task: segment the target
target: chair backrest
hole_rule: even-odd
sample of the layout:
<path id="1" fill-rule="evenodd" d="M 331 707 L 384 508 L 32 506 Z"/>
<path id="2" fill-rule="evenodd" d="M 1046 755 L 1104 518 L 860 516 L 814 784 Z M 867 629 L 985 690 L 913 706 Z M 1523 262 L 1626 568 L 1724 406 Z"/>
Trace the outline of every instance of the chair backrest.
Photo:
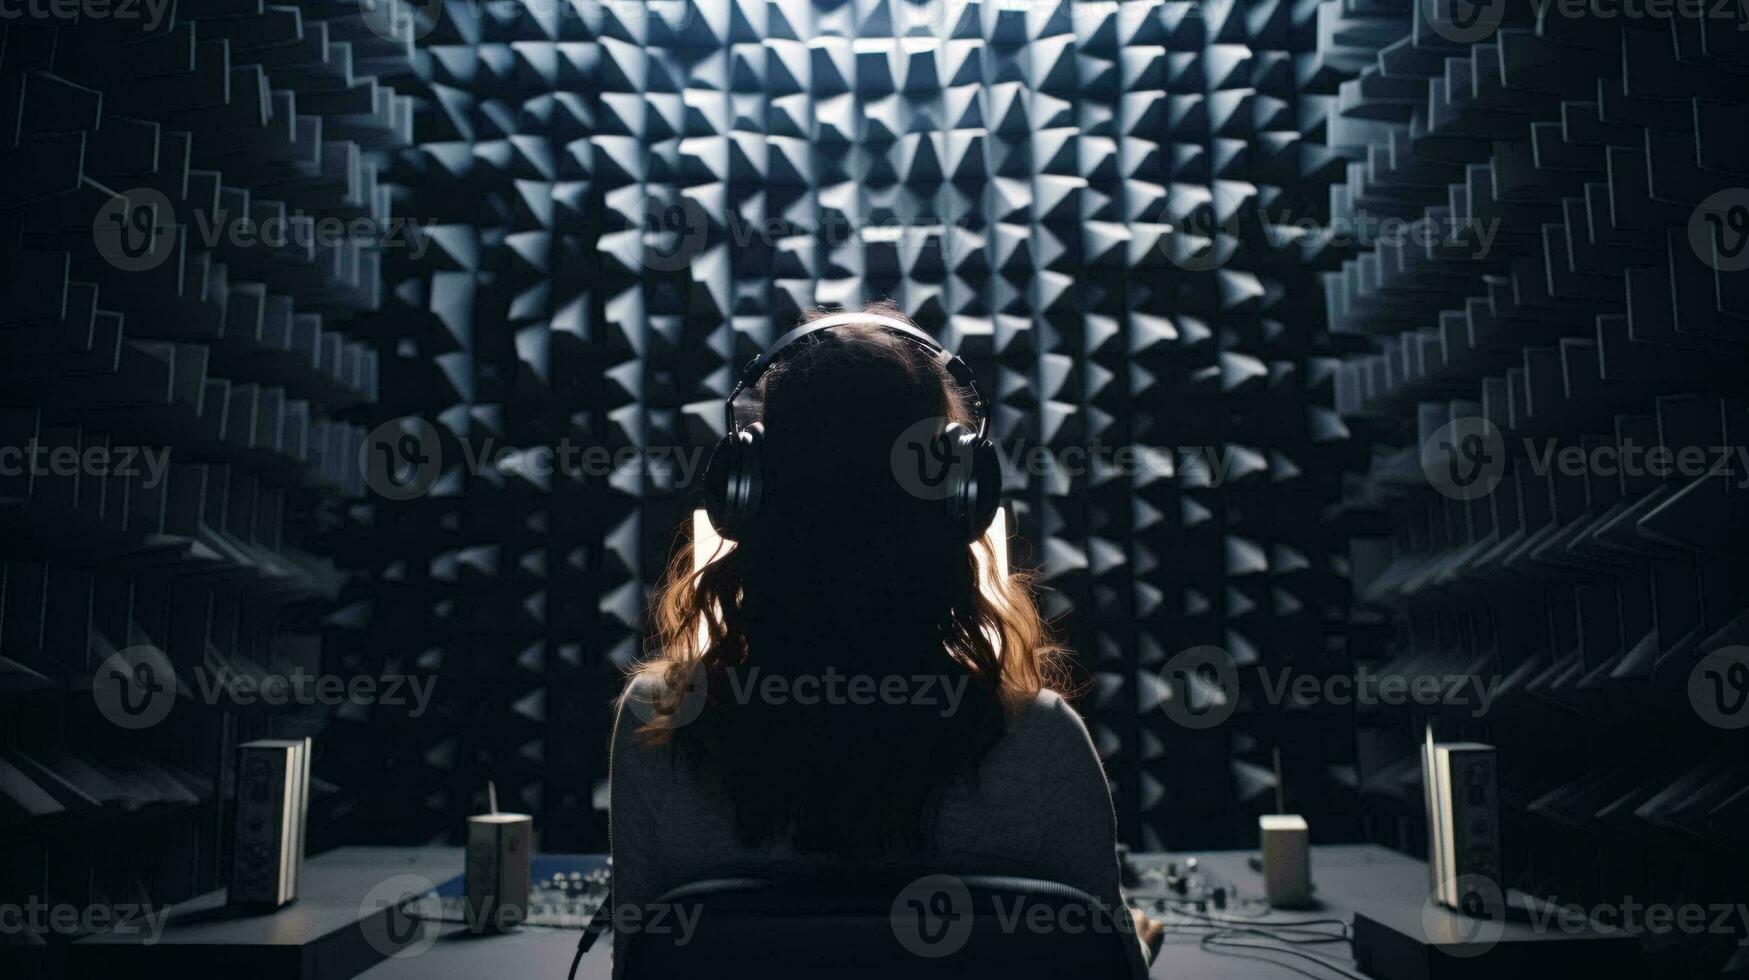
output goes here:
<path id="1" fill-rule="evenodd" d="M 711 879 L 674 889 L 654 902 L 666 924 L 658 929 L 656 915 L 643 915 L 647 928 L 627 929 L 625 980 L 680 980 L 685 977 L 756 977 L 766 980 L 960 978 L 1134 980 L 1144 969 L 1126 907 L 1112 908 L 1079 890 L 1053 882 L 1018 877 L 885 874 L 827 875 L 775 879 Z"/>

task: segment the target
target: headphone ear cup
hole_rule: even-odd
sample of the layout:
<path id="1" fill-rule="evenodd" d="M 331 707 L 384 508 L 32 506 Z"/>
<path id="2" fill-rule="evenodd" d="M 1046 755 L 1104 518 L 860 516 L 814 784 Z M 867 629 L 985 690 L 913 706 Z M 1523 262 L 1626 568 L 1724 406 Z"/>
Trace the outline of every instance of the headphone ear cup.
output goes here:
<path id="1" fill-rule="evenodd" d="M 705 482 L 705 508 L 713 526 L 724 539 L 738 541 L 747 533 L 758 513 L 764 490 L 763 451 L 763 426 L 754 422 L 746 428 L 729 434 L 719 441 L 707 466 Z"/>
<path id="2" fill-rule="evenodd" d="M 967 538 L 968 543 L 975 541 L 983 535 L 993 520 L 1001 499 L 1002 479 L 1000 460 L 993 443 L 987 439 L 976 439 L 973 449 L 973 461 L 971 469 L 974 484 L 966 491 L 971 517 Z"/>
<path id="3" fill-rule="evenodd" d="M 962 540 L 969 543 L 978 539 L 992 520 L 1000 496 L 1001 484 L 1000 463 L 992 443 L 962 423 L 950 423 L 943 432 L 952 451 L 951 477 L 955 482 L 945 499 L 949 525 Z"/>

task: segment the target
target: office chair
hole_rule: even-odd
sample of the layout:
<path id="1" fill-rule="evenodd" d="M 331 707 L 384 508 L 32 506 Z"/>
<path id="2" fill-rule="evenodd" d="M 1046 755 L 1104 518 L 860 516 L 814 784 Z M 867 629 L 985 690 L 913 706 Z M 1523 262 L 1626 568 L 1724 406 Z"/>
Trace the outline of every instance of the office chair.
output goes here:
<path id="1" fill-rule="evenodd" d="M 1125 907 L 1092 915 L 1099 903 L 1084 892 L 1055 882 L 1017 877 L 958 876 L 953 897 L 911 887 L 919 875 L 884 874 L 875 876 L 807 876 L 778 879 L 709 879 L 677 888 L 656 900 L 698 915 L 694 933 L 683 943 L 678 933 L 632 933 L 626 947 L 625 980 L 672 980 L 688 976 L 782 978 L 822 977 L 874 980 L 952 978 L 1139 980 L 1147 973 Z M 1113 916 L 1124 916 L 1120 929 L 1112 927 Z"/>

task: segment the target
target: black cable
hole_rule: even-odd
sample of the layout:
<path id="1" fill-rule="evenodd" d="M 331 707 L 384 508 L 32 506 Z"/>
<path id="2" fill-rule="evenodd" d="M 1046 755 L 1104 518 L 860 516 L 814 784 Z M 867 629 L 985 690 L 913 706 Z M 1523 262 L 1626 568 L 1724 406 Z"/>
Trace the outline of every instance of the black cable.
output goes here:
<path id="1" fill-rule="evenodd" d="M 1262 961 L 1316 980 L 1326 980 L 1323 976 L 1299 966 L 1266 956 L 1250 953 L 1239 952 L 1229 949 L 1215 949 L 1203 944 L 1202 948 L 1213 955 L 1237 957 Z"/>
<path id="2" fill-rule="evenodd" d="M 1267 959 L 1253 954 L 1244 954 L 1232 953 L 1230 949 L 1249 949 L 1300 957 L 1352 980 L 1372 980 L 1370 978 L 1308 952 L 1296 949 L 1240 942 L 1224 938 L 1218 932 L 1203 938 L 1201 945 L 1204 950 L 1220 955 L 1249 955 L 1253 958 Z M 1224 950 L 1213 948 L 1217 946 L 1229 947 Z M 1278 964 L 1288 968 L 1289 964 Z"/>
<path id="3" fill-rule="evenodd" d="M 1272 911 L 1265 902 L 1242 896 L 1237 886 L 1206 874 L 1205 881 L 1224 887 L 1233 898 L 1233 907 L 1223 915 L 1180 906 L 1195 904 L 1195 899 L 1166 896 L 1162 917 L 1179 916 L 1189 923 L 1161 922 L 1163 928 L 1176 933 L 1201 933 L 1197 946 L 1210 954 L 1260 960 L 1316 980 L 1324 980 L 1324 975 L 1283 960 L 1279 956 L 1298 957 L 1350 980 L 1371 980 L 1364 976 L 1312 953 L 1293 947 L 1352 942 L 1351 921 L 1340 918 L 1309 918 L 1274 920 L 1266 918 Z M 1239 910 L 1247 906 L 1262 906 L 1257 912 Z M 1240 941 L 1239 937 L 1256 938 L 1258 942 Z M 1334 927 L 1336 931 L 1326 931 L 1322 927 Z"/>
<path id="4" fill-rule="evenodd" d="M 567 975 L 567 980 L 574 980 L 580 963 L 589 945 L 589 932 L 585 930 L 579 940 L 576 951 Z"/>
<path id="5" fill-rule="evenodd" d="M 1288 938 L 1271 929 L 1248 925 L 1230 925 L 1219 923 L 1181 924 L 1157 920 L 1165 928 L 1185 930 L 1207 933 L 1231 932 L 1241 934 L 1251 934 L 1296 945 L 1319 945 L 1351 941 L 1346 931 L 1335 933 L 1304 929 L 1279 930 L 1282 932 L 1296 932 L 1302 934 L 1303 938 Z"/>
<path id="6" fill-rule="evenodd" d="M 567 980 L 575 980 L 575 976 L 581 960 L 591 945 L 591 937 L 608 937 L 604 940 L 612 943 L 611 919 L 613 906 L 613 894 L 610 890 L 605 902 L 596 909 L 582 930 L 579 938 L 576 952 L 567 975 Z M 608 915 L 608 919 L 603 919 L 604 912 Z"/>
<path id="7" fill-rule="evenodd" d="M 1164 925 L 1163 928 L 1170 931 L 1199 933 L 1198 947 L 1212 955 L 1240 957 L 1262 961 L 1316 980 L 1326 980 L 1323 976 L 1291 963 L 1257 953 L 1238 952 L 1241 948 L 1300 957 L 1352 980 L 1372 980 L 1312 954 L 1289 948 L 1284 948 L 1253 943 L 1244 943 L 1225 938 L 1225 934 L 1242 930 L 1220 929 L 1209 926 L 1177 925 Z M 1316 943 L 1279 940 L 1290 945 L 1308 945 Z M 1322 942 L 1336 942 L 1340 940 L 1332 935 Z M 1261 934 L 1260 930 L 1243 930 Z M 1188 943 L 1175 943 L 1172 945 L 1188 945 Z"/>
<path id="8" fill-rule="evenodd" d="M 1289 930 L 1306 931 L 1317 926 L 1337 926 L 1346 933 L 1351 924 L 1346 919 L 1332 918 L 1291 920 L 1287 921 L 1270 920 L 1249 916 L 1240 918 L 1216 916 L 1200 911 L 1173 908 L 1161 914 L 1175 914 L 1197 919 L 1219 926 L 1226 926 L 1233 923 L 1235 928 L 1247 928 L 1264 927 Z"/>
<path id="9" fill-rule="evenodd" d="M 1326 941 L 1348 941 L 1350 925 L 1347 920 L 1332 918 L 1272 921 L 1246 916 L 1241 920 L 1214 916 L 1201 912 L 1173 907 L 1160 914 L 1165 915 L 1175 914 L 1202 921 L 1216 928 L 1261 931 L 1273 931 L 1306 933 L 1321 937 L 1328 937 Z M 1335 935 L 1318 931 L 1310 927 L 1326 925 L 1340 927 L 1341 933 Z"/>

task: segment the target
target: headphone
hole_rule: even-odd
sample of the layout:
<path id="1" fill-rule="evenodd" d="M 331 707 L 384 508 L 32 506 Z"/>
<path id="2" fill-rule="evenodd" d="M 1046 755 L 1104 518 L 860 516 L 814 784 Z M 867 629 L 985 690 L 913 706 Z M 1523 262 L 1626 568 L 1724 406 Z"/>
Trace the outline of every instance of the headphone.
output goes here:
<path id="1" fill-rule="evenodd" d="M 788 350 L 810 337 L 836 327 L 854 324 L 878 326 L 916 345 L 948 372 L 958 386 L 971 391 L 976 411 L 976 429 L 954 421 L 929 434 L 932 446 L 947 450 L 941 477 L 920 479 L 915 488 L 895 470 L 895 478 L 919 497 L 941 500 L 948 525 L 966 544 L 979 539 L 992 520 L 1000 498 L 1001 476 L 998 456 L 988 436 L 989 421 L 986 404 L 970 367 L 919 328 L 895 318 L 872 313 L 848 312 L 835 314 L 800 325 L 786 333 L 748 366 L 725 401 L 726 434 L 717 444 L 706 471 L 706 511 L 717 532 L 727 540 L 742 540 L 753 528 L 768 481 L 764 463 L 765 428 L 759 421 L 739 429 L 735 416 L 735 402 Z"/>

